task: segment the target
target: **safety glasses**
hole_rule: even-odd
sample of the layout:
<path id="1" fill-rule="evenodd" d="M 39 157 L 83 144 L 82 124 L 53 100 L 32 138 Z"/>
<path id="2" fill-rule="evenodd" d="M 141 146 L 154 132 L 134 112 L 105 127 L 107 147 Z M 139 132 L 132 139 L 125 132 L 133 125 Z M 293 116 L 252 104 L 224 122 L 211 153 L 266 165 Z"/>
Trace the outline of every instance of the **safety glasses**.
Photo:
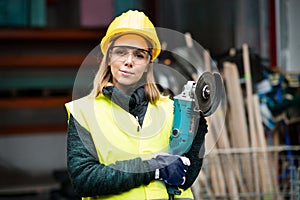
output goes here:
<path id="1" fill-rule="evenodd" d="M 125 62 L 131 54 L 131 56 L 132 62 L 137 65 L 141 65 L 148 64 L 150 61 L 152 57 L 151 52 L 148 50 L 135 47 L 131 46 L 113 46 L 109 48 L 109 52 L 111 61 L 116 61 Z"/>

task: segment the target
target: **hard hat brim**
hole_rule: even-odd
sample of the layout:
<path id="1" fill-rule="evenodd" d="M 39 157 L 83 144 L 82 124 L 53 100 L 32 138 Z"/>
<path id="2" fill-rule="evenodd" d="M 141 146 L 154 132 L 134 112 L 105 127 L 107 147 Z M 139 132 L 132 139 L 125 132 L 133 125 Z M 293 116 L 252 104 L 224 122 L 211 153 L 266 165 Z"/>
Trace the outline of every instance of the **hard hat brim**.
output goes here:
<path id="1" fill-rule="evenodd" d="M 110 33 L 110 34 L 103 37 L 101 41 L 100 46 L 102 53 L 105 54 L 113 38 L 120 35 L 130 34 L 131 33 L 143 36 L 144 37 L 152 44 L 153 51 L 152 56 L 152 61 L 157 58 L 161 51 L 161 48 L 160 43 L 158 38 L 155 39 L 159 42 L 157 42 L 150 38 L 154 37 L 152 36 L 154 35 L 150 32 L 154 30 L 149 31 L 149 29 L 141 29 L 123 28 L 119 28 L 111 32 Z"/>

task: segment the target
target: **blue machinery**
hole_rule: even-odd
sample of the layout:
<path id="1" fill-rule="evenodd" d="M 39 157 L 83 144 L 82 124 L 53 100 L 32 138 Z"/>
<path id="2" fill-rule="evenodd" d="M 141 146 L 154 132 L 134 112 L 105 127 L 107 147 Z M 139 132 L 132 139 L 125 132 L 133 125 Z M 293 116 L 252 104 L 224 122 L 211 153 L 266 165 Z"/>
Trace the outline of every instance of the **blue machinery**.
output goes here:
<path id="1" fill-rule="evenodd" d="M 169 149 L 169 153 L 176 155 L 181 155 L 185 153 L 190 149 L 198 127 L 200 116 L 206 117 L 210 115 L 215 112 L 218 107 L 221 100 L 222 93 L 223 87 L 222 79 L 219 73 L 204 72 L 200 77 L 197 82 L 192 81 L 188 81 L 184 87 L 182 92 L 174 97 L 174 119 L 170 138 Z M 175 194 L 180 194 L 180 190 L 175 187 L 168 187 L 169 199 L 174 199 Z"/>

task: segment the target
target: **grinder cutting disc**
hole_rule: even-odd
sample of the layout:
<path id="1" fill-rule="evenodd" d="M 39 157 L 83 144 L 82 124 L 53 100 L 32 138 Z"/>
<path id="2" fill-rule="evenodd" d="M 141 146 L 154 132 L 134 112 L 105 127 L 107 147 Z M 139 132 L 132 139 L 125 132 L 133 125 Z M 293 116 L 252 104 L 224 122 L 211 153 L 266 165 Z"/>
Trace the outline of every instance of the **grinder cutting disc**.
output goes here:
<path id="1" fill-rule="evenodd" d="M 200 109 L 204 116 L 208 116 L 210 110 L 214 102 L 214 99 L 216 95 L 216 89 L 215 78 L 212 73 L 208 72 L 204 72 L 200 77 L 197 82 L 195 90 L 195 93 L 198 105 L 199 111 Z"/>
<path id="2" fill-rule="evenodd" d="M 222 79 L 220 74 L 218 73 L 213 73 L 214 78 L 215 82 L 215 91 L 214 95 L 215 94 L 212 101 L 213 101 L 210 109 L 206 114 L 208 116 L 214 113 L 218 107 L 221 101 L 222 95 L 224 90 L 223 85 Z"/>

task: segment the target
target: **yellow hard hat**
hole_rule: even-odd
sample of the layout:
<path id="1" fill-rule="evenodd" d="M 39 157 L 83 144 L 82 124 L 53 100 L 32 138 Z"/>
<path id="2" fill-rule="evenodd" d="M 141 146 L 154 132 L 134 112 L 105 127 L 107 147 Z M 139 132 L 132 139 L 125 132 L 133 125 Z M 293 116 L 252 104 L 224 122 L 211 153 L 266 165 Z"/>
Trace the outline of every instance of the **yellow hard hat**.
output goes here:
<path id="1" fill-rule="evenodd" d="M 147 16 L 142 12 L 140 12 L 136 10 L 130 10 L 117 17 L 112 21 L 107 30 L 106 34 L 102 39 L 100 44 L 101 50 L 103 54 L 107 51 L 108 46 L 111 41 L 112 38 L 118 35 L 128 33 L 133 33 L 141 35 L 147 38 L 153 46 L 151 47 L 153 48 L 152 55 L 152 60 L 153 60 L 159 56 L 161 49 L 160 43 L 154 26 Z"/>

